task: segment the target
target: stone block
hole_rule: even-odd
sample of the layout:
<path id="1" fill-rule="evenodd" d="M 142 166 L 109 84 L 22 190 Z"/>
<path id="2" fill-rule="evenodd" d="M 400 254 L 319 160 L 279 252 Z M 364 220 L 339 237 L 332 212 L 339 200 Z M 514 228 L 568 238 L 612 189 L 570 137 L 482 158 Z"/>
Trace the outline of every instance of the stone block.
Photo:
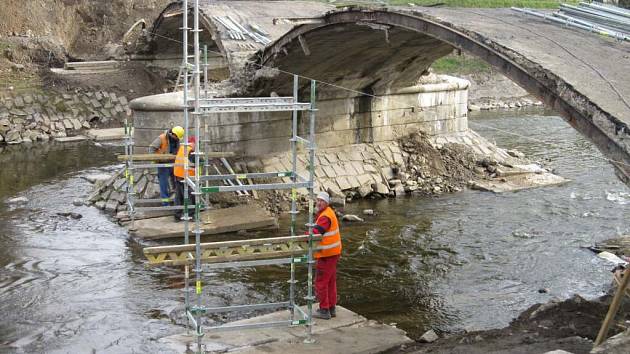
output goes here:
<path id="1" fill-rule="evenodd" d="M 90 129 L 91 127 L 89 122 L 87 121 L 83 121 L 82 126 L 82 127 L 86 129 Z"/>
<path id="2" fill-rule="evenodd" d="M 91 101 L 89 97 L 87 96 L 81 96 L 81 101 L 86 105 L 90 105 L 91 103 Z"/>
<path id="3" fill-rule="evenodd" d="M 73 125 L 71 121 L 68 119 L 64 119 L 63 122 L 63 127 L 66 129 L 73 129 Z"/>
<path id="4" fill-rule="evenodd" d="M 22 97 L 20 96 L 16 96 L 13 102 L 14 102 L 14 106 L 18 108 L 22 108 L 25 107 L 25 103 Z"/>
<path id="5" fill-rule="evenodd" d="M 24 98 L 23 99 L 24 103 L 29 105 L 33 103 L 34 101 L 32 96 L 30 95 L 26 95 L 22 97 Z"/>
<path id="6" fill-rule="evenodd" d="M 100 100 L 99 101 L 103 99 L 103 96 L 101 92 L 99 91 L 97 92 L 96 92 L 94 96 L 96 100 Z"/>
<path id="7" fill-rule="evenodd" d="M 81 123 L 78 119 L 74 118 L 70 120 L 72 123 L 74 131 L 75 130 L 80 130 L 82 128 L 82 124 Z"/>
<path id="8" fill-rule="evenodd" d="M 5 135 L 5 141 L 9 144 L 17 144 L 22 142 L 22 138 L 19 130 L 9 130 Z"/>
<path id="9" fill-rule="evenodd" d="M 109 197 L 110 200 L 115 200 L 119 203 L 123 203 L 126 199 L 125 193 L 124 193 L 120 191 L 115 191 L 111 193 Z"/>
<path id="10" fill-rule="evenodd" d="M 348 182 L 351 186 L 351 188 L 356 188 L 360 187 L 361 184 L 359 182 L 356 176 L 352 175 L 347 177 Z"/>
<path id="11" fill-rule="evenodd" d="M 350 152 L 349 156 L 349 160 L 354 161 L 361 161 L 363 160 L 363 156 L 361 152 L 355 149 L 354 149 Z"/>
<path id="12" fill-rule="evenodd" d="M 113 186 L 115 191 L 121 191 L 125 188 L 126 184 L 126 180 L 123 178 L 119 178 L 114 182 Z"/>
<path id="13" fill-rule="evenodd" d="M 339 177 L 335 179 L 339 187 L 342 191 L 351 189 L 353 188 L 349 181 L 347 177 Z"/>
<path id="14" fill-rule="evenodd" d="M 116 104 L 114 107 L 114 111 L 117 113 L 122 113 L 124 112 L 124 108 L 119 104 Z"/>
<path id="15" fill-rule="evenodd" d="M 91 105 L 95 108 L 100 108 L 102 107 L 101 103 L 97 100 L 96 99 L 92 99 L 90 102 Z"/>
<path id="16" fill-rule="evenodd" d="M 337 175 L 334 168 L 332 166 L 328 165 L 327 166 L 323 166 L 323 169 L 327 177 L 331 178 L 335 178 Z"/>
<path id="17" fill-rule="evenodd" d="M 357 179 L 360 185 L 364 185 L 366 184 L 370 185 L 374 182 L 373 181 L 372 177 L 368 174 L 362 174 L 357 176 Z"/>
<path id="18" fill-rule="evenodd" d="M 385 179 L 388 180 L 393 179 L 397 176 L 396 175 L 391 167 L 385 167 L 381 169 L 381 172 Z"/>
<path id="19" fill-rule="evenodd" d="M 15 108 L 16 109 L 11 109 L 9 112 L 10 115 L 17 116 L 26 116 L 27 114 L 24 110 Z"/>
<path id="20" fill-rule="evenodd" d="M 333 165 L 331 165 L 333 168 L 337 176 L 341 176 L 348 175 L 348 173 L 337 163 Z"/>
<path id="21" fill-rule="evenodd" d="M 334 153 L 328 153 L 327 152 L 326 157 L 330 164 L 334 164 L 338 162 L 338 158 L 336 154 Z"/>
<path id="22" fill-rule="evenodd" d="M 112 101 L 108 100 L 103 104 L 103 107 L 106 109 L 110 109 L 114 108 L 114 105 L 110 102 Z"/>
<path id="23" fill-rule="evenodd" d="M 106 212 L 115 213 L 117 209 L 119 204 L 117 200 L 111 199 L 105 203 L 105 207 L 104 208 Z"/>
<path id="24" fill-rule="evenodd" d="M 354 169 L 357 173 L 357 175 L 363 174 L 365 171 L 364 166 L 362 161 L 353 161 L 351 164 Z"/>
<path id="25" fill-rule="evenodd" d="M 372 193 L 372 189 L 371 184 L 363 184 L 358 188 L 358 192 L 362 199 L 366 197 L 370 194 Z"/>
<path id="26" fill-rule="evenodd" d="M 358 174 L 356 170 L 354 168 L 351 163 L 346 163 L 341 166 L 344 170 L 346 175 L 354 176 Z"/>
<path id="27" fill-rule="evenodd" d="M 128 102 L 125 96 L 121 96 L 120 98 L 119 96 L 119 101 L 121 105 L 126 106 L 128 105 Z"/>
<path id="28" fill-rule="evenodd" d="M 372 183 L 372 188 L 375 193 L 379 193 L 380 194 L 385 195 L 389 194 L 389 187 L 383 183 L 377 182 L 373 184 Z"/>

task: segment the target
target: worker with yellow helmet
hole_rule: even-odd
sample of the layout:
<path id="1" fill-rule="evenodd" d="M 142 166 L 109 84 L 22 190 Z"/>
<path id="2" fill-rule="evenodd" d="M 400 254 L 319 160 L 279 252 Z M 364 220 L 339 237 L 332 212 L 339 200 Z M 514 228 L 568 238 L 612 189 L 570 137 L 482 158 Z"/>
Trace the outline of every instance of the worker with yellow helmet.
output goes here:
<path id="1" fill-rule="evenodd" d="M 152 141 L 149 147 L 150 152 L 158 154 L 176 154 L 179 148 L 179 142 L 184 136 L 184 129 L 180 126 L 176 126 L 167 130 Z M 168 206 L 170 202 L 170 188 L 169 183 L 175 185 L 173 174 L 173 167 L 158 167 L 158 178 L 160 189 L 160 196 L 163 206 Z"/>

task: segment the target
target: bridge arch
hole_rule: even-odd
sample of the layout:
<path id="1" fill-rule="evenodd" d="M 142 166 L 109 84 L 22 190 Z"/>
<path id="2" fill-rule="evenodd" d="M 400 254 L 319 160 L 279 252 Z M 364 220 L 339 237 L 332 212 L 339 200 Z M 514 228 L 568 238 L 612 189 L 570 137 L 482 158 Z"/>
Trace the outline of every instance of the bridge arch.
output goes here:
<path id="1" fill-rule="evenodd" d="M 463 50 L 484 60 L 560 114 L 569 124 L 594 143 L 611 161 L 622 180 L 628 184 L 630 180 L 630 145 L 624 140 L 630 138 L 627 120 L 612 114 L 578 90 L 551 69 L 543 66 L 481 34 L 439 19 L 412 11 L 380 9 L 381 10 L 353 9 L 331 12 L 319 18 L 296 20 L 304 22 L 259 52 L 252 69 L 274 67 L 358 91 L 369 89 L 376 95 L 386 94 L 392 88 L 407 86 L 429 67 L 434 60 L 451 52 L 453 48 Z M 285 77 L 262 74 L 247 89 L 251 95 L 266 91 L 289 92 L 290 87 Z M 361 53 L 372 54 L 362 58 Z"/>

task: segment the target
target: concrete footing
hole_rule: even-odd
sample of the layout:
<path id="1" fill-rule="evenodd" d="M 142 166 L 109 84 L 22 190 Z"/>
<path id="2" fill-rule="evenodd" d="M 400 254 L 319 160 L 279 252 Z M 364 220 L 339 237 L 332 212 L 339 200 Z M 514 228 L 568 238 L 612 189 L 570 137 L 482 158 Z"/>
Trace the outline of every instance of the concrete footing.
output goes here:
<path id="1" fill-rule="evenodd" d="M 97 141 L 120 140 L 124 139 L 125 135 L 124 128 L 111 128 L 109 129 L 90 129 L 86 134 L 89 138 Z"/>
<path id="2" fill-rule="evenodd" d="M 202 212 L 200 216 L 202 223 L 203 235 L 208 235 L 264 228 L 277 227 L 277 219 L 269 214 L 261 207 L 249 205 L 242 205 L 235 207 L 210 210 Z M 139 220 L 135 222 L 135 231 L 134 236 L 143 239 L 183 238 L 184 232 L 184 222 L 174 222 L 174 218 L 171 214 L 170 216 Z M 190 230 L 193 230 L 195 224 L 194 221 L 189 223 Z"/>
<path id="3" fill-rule="evenodd" d="M 306 326 L 243 329 L 228 331 L 208 330 L 202 339 L 203 353 L 232 352 L 253 354 L 256 353 L 276 353 L 280 354 L 295 353 L 327 353 L 331 354 L 372 353 L 379 353 L 413 341 L 403 331 L 394 327 L 371 321 L 341 306 L 337 306 L 337 317 L 330 320 L 316 320 L 313 329 L 313 335 L 314 343 L 305 343 L 306 335 Z M 163 338 L 158 341 L 169 349 L 184 353 L 188 350 L 196 350 L 196 336 L 182 334 Z M 231 323 L 229 325 L 247 324 L 288 320 L 290 316 L 288 309 Z"/>

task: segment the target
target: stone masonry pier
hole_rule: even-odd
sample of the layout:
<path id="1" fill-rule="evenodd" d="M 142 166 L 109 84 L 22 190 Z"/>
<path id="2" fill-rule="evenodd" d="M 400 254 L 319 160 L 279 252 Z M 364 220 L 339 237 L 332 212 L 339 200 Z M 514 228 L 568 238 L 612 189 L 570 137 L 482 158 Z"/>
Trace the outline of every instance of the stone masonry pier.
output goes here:
<path id="1" fill-rule="evenodd" d="M 317 102 L 316 139 L 318 148 L 322 149 L 362 143 L 376 143 L 392 141 L 416 131 L 422 131 L 432 136 L 467 132 L 467 97 L 468 81 L 448 76 L 431 76 L 424 77 L 424 83 L 390 91 L 387 96 L 375 98 L 363 96 L 339 97 L 331 96 L 330 92 Z M 291 114 L 284 112 L 235 113 L 207 116 L 209 149 L 213 151 L 232 151 L 243 156 L 260 156 L 288 151 L 291 134 Z M 139 98 L 131 102 L 130 106 L 134 112 L 136 146 L 141 149 L 147 147 L 155 136 L 173 125 L 183 125 L 183 114 L 181 110 L 182 92 Z M 307 119 L 300 119 L 301 134 L 307 130 Z"/>

